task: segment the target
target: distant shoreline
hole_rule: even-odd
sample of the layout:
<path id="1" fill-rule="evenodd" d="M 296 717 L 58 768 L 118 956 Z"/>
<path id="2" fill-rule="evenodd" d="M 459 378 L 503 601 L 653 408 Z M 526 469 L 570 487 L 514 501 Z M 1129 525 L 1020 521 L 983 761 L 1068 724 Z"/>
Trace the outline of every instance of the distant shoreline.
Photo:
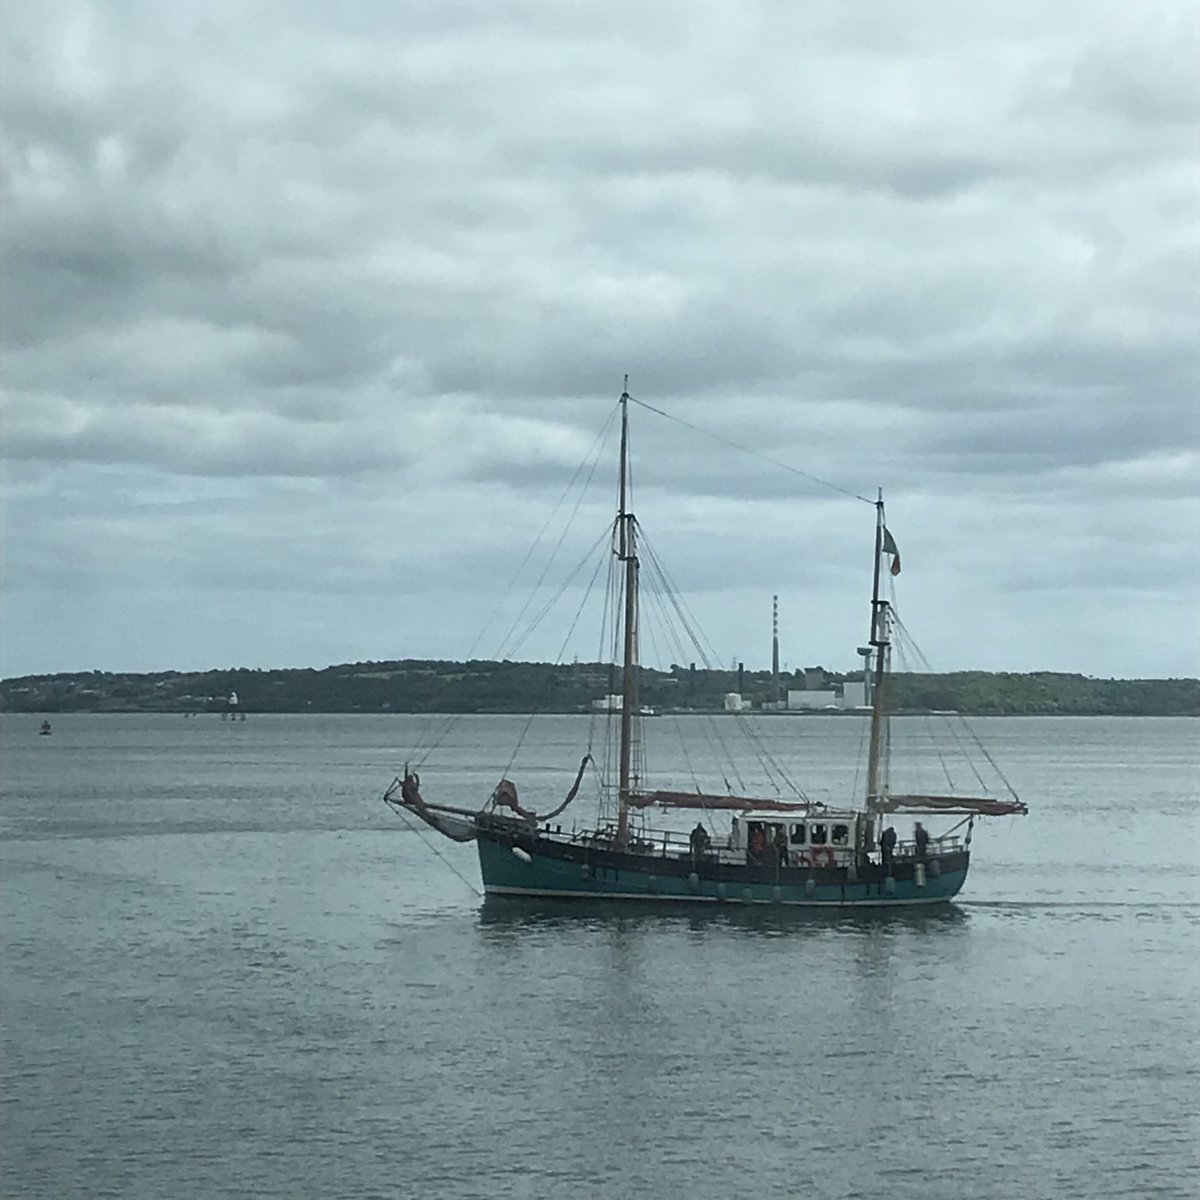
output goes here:
<path id="1" fill-rule="evenodd" d="M 612 666 L 606 663 L 459 662 L 411 659 L 336 665 L 324 668 L 234 669 L 194 672 L 121 673 L 92 671 L 0 679 L 0 712 L 50 715 L 69 712 L 188 713 L 356 713 L 463 714 L 594 713 L 619 691 Z M 1200 716 L 1200 679 L 1101 679 L 1072 673 L 959 671 L 939 674 L 896 673 L 888 680 L 890 710 L 898 715 L 1031 716 Z M 638 703 L 662 714 L 726 715 L 732 704 L 755 716 L 788 717 L 852 716 L 862 711 L 863 676 L 815 667 L 774 675 L 767 670 L 717 669 L 675 664 L 668 669 L 641 668 L 638 681 Z"/>

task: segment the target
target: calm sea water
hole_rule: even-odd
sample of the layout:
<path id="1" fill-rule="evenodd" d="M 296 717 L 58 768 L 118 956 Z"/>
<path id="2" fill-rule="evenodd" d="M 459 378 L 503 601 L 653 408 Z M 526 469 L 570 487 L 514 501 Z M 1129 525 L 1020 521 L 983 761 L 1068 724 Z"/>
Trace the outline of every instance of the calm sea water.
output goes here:
<path id="1" fill-rule="evenodd" d="M 775 910 L 601 911 L 480 901 L 474 851 L 407 829 L 377 798 L 429 727 L 413 717 L 255 717 L 232 726 L 213 717 L 55 716 L 52 738 L 37 737 L 38 718 L 0 717 L 3 944 L 0 1187 L 20 1197 L 758 1197 L 1193 1197 L 1200 1189 L 1198 758 L 1195 723 L 1183 720 L 1057 719 L 976 721 L 975 727 L 1032 809 L 1030 817 L 983 823 L 962 901 L 937 914 L 813 915 Z M 422 770 L 428 798 L 476 804 L 507 764 L 516 719 L 461 720 Z M 854 718 L 768 721 L 779 751 L 818 796 L 838 799 L 854 780 L 846 764 L 862 735 Z M 563 793 L 589 723 L 560 716 L 533 723 L 513 775 L 535 800 Z M 662 718 L 653 727 L 676 767 L 712 745 L 711 725 L 697 718 Z"/>

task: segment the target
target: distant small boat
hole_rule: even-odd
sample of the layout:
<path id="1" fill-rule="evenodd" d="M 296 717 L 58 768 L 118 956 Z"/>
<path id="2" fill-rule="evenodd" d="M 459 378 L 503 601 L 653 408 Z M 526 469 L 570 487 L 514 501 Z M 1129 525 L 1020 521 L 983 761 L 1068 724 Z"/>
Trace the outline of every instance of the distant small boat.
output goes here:
<path id="1" fill-rule="evenodd" d="M 43 721 L 40 728 L 39 733 L 40 736 L 50 736 L 52 732 L 52 728 L 49 721 Z"/>

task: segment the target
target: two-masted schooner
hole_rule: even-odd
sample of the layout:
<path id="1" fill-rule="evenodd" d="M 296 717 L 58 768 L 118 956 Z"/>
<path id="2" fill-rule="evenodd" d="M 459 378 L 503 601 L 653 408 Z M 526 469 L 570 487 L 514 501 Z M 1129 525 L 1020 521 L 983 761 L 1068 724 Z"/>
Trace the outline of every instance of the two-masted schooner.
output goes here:
<path id="1" fill-rule="evenodd" d="M 888 702 L 893 620 L 891 604 L 880 592 L 884 566 L 898 568 L 896 545 L 886 527 L 882 496 L 875 502 L 874 559 L 869 646 L 862 649 L 873 681 L 865 793 L 859 805 L 836 809 L 810 799 L 759 798 L 716 791 L 653 790 L 634 763 L 643 742 L 638 694 L 640 527 L 630 507 L 629 390 L 620 397 L 620 468 L 617 509 L 608 546 L 620 576 L 616 646 L 620 647 L 620 703 L 612 706 L 611 718 L 618 723 L 614 778 L 602 781 L 614 801 L 607 818 L 565 832 L 559 818 L 576 797 L 593 756 L 585 755 L 562 804 L 542 814 L 523 807 L 515 783 L 502 778 L 479 808 L 426 801 L 417 772 L 408 770 L 387 789 L 383 799 L 398 812 L 411 814 L 454 841 L 475 841 L 486 895 L 615 901 L 747 904 L 832 907 L 924 905 L 948 901 L 962 889 L 968 872 L 974 818 L 1026 812 L 1019 798 L 892 793 L 887 784 Z M 960 820 L 947 832 L 931 837 L 918 822 L 913 837 L 899 840 L 888 819 L 895 812 Z M 650 815 L 688 812 L 700 818 L 690 831 L 653 826 Z"/>

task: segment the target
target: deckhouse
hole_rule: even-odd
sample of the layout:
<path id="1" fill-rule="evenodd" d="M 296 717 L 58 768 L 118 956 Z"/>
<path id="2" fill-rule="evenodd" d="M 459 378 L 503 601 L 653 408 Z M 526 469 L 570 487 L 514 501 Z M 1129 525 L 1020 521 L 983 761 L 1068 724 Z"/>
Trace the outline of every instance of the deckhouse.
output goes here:
<path id="1" fill-rule="evenodd" d="M 856 862 L 874 846 L 874 817 L 862 812 L 822 810 L 807 814 L 751 811 L 733 816 L 728 843 L 729 850 L 742 861 L 768 860 L 785 850 L 788 861 L 779 865 L 804 866 L 844 866 Z"/>

